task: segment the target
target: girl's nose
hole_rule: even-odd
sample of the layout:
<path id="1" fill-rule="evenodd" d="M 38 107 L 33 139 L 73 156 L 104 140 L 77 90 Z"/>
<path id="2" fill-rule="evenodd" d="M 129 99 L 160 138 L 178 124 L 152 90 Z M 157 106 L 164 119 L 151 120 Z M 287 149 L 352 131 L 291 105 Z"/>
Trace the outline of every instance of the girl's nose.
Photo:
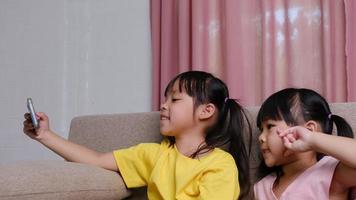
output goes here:
<path id="1" fill-rule="evenodd" d="M 266 142 L 266 139 L 265 134 L 261 133 L 259 137 L 258 138 L 259 143 L 262 144 Z"/>
<path id="2" fill-rule="evenodd" d="M 167 110 L 167 106 L 165 102 L 163 103 L 162 103 L 160 107 L 160 111 L 162 111 Z"/>

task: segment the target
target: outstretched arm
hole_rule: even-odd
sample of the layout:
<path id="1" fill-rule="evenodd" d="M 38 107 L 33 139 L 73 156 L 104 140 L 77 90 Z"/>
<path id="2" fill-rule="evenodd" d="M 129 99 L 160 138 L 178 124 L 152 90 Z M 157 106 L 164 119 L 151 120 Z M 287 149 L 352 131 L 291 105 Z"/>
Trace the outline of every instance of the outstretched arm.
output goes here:
<path id="1" fill-rule="evenodd" d="M 115 161 L 114 157 L 112 153 L 100 153 L 69 141 L 59 136 L 52 131 L 49 127 L 49 120 L 45 113 L 38 112 L 36 114 L 39 121 L 39 128 L 34 130 L 30 117 L 28 113 L 25 114 L 25 118 L 23 132 L 33 139 L 38 141 L 63 158 L 68 161 L 90 164 L 110 170 L 115 171 L 119 171 Z"/>

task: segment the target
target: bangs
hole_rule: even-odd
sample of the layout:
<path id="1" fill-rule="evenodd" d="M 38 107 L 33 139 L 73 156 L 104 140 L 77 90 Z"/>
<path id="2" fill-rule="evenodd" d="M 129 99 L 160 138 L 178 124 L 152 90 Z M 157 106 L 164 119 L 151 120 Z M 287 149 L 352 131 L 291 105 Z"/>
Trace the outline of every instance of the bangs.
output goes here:
<path id="1" fill-rule="evenodd" d="M 298 125 L 297 121 L 296 116 L 299 116 L 300 111 L 300 105 L 299 98 L 295 90 L 283 90 L 276 93 L 268 98 L 262 105 L 258 113 L 256 123 L 257 123 L 257 127 L 261 129 L 262 123 L 267 120 L 284 120 L 287 125 L 291 126 Z"/>
<path id="2" fill-rule="evenodd" d="M 186 92 L 189 96 L 193 97 L 194 100 L 200 103 L 204 103 L 207 98 L 206 84 L 208 81 L 209 77 L 205 76 L 203 76 L 204 74 L 201 76 L 197 78 L 197 74 L 182 73 L 170 81 L 165 90 L 164 95 L 166 97 L 173 92 L 174 86 L 177 82 L 179 92 Z"/>
<path id="3" fill-rule="evenodd" d="M 280 109 L 278 103 L 273 102 L 269 101 L 270 102 L 266 101 L 261 107 L 258 113 L 256 122 L 259 129 L 261 129 L 262 123 L 263 122 L 269 120 L 282 120 L 283 118 L 281 115 Z"/>

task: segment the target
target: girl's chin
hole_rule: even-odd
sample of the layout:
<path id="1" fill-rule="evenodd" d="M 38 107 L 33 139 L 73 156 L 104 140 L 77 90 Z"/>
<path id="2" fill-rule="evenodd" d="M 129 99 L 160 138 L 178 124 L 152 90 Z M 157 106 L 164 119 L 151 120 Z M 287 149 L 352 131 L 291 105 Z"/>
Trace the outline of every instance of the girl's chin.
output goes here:
<path id="1" fill-rule="evenodd" d="M 161 135 L 164 136 L 170 136 L 168 134 L 161 131 Z"/>
<path id="2" fill-rule="evenodd" d="M 167 131 L 161 129 L 160 131 L 161 135 L 166 136 L 174 136 L 171 132 Z"/>
<path id="3" fill-rule="evenodd" d="M 271 167 L 275 166 L 275 164 L 267 160 L 264 160 L 265 164 L 267 167 Z"/>
<path id="4" fill-rule="evenodd" d="M 274 165 L 266 163 L 265 163 L 267 167 L 271 167 L 269 168 L 274 167 Z"/>

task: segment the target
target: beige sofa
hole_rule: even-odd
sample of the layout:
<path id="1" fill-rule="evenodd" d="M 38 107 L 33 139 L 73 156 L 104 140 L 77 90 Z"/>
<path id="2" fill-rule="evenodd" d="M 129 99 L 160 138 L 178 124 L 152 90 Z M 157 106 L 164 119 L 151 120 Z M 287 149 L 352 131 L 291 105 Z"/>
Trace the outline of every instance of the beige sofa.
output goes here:
<path id="1" fill-rule="evenodd" d="M 45 199 L 49 199 L 53 200 L 58 199 L 99 199 L 103 200 L 128 198 L 131 199 L 146 199 L 145 189 L 127 190 L 119 174 L 96 167 L 87 165 L 62 161 L 29 161 L 0 165 L 0 200 Z M 119 114 L 88 116 L 82 116 L 74 118 L 71 123 L 69 136 L 69 140 L 73 141 L 104 153 L 115 149 L 128 147 L 143 142 L 149 142 L 160 141 L 161 137 L 159 133 L 159 116 L 158 112 L 150 112 L 148 113 Z M 343 116 L 352 126 L 356 131 L 356 103 L 339 103 L 331 105 L 333 113 Z M 253 143 L 254 152 L 251 158 L 252 168 L 257 161 L 256 156 L 258 149 L 256 143 Z M 256 117 L 258 107 L 247 108 L 253 122 Z M 256 138 L 258 131 L 254 126 L 254 142 Z"/>

